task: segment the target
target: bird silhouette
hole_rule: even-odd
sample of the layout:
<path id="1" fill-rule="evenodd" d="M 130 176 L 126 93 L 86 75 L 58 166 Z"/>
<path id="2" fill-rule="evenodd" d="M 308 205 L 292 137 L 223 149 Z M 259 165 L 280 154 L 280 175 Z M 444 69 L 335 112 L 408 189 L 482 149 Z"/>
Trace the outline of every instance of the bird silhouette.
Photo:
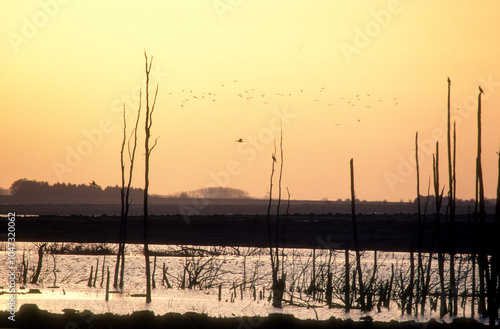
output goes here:
<path id="1" fill-rule="evenodd" d="M 451 81 L 449 77 L 447 77 L 447 81 L 449 85 L 451 85 Z"/>
<path id="2" fill-rule="evenodd" d="M 93 186 L 99 187 L 99 184 L 98 186 L 94 180 L 92 180 L 92 182 L 88 185 Z"/>
<path id="3" fill-rule="evenodd" d="M 238 143 L 243 143 L 243 139 L 241 138 L 238 139 L 234 141 Z"/>
<path id="4" fill-rule="evenodd" d="M 277 163 L 277 160 L 274 154 L 272 156 L 273 161 Z"/>
<path id="5" fill-rule="evenodd" d="M 479 90 L 481 94 L 484 94 L 484 92 L 481 86 L 479 86 Z"/>

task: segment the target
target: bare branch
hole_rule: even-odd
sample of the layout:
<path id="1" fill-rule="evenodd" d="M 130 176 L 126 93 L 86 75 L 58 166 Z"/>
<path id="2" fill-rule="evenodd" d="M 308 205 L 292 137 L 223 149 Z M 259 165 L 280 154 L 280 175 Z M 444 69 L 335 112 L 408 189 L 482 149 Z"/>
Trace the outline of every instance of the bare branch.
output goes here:
<path id="1" fill-rule="evenodd" d="M 152 116 L 155 108 L 157 97 L 159 85 L 157 83 L 157 85 L 153 102 L 150 113 L 150 117 L 149 126 L 148 128 L 150 129 L 152 125 Z"/>
<path id="2" fill-rule="evenodd" d="M 150 155 L 152 151 L 157 144 L 157 140 L 158 140 L 160 136 L 158 136 L 155 140 L 153 146 L 150 148 L 149 153 Z"/>

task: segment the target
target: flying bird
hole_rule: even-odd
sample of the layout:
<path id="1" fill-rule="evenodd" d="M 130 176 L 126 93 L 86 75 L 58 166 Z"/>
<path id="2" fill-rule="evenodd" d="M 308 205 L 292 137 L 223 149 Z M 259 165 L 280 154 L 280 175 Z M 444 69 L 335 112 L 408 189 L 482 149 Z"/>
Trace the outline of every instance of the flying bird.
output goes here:
<path id="1" fill-rule="evenodd" d="M 92 180 L 92 182 L 88 185 L 93 186 L 99 187 L 99 184 L 98 186 L 94 180 Z"/>
<path id="2" fill-rule="evenodd" d="M 234 141 L 238 143 L 243 143 L 243 139 L 241 138 L 238 139 Z"/>

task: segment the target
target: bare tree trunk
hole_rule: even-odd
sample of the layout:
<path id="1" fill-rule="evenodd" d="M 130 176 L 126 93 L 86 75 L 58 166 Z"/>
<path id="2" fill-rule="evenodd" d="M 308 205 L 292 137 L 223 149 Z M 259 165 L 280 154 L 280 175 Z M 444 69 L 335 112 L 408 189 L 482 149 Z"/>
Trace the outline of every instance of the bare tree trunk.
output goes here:
<path id="1" fill-rule="evenodd" d="M 275 241 L 275 245 L 276 251 L 275 249 L 276 259 L 276 266 L 278 272 L 280 267 L 279 262 L 279 245 L 278 241 L 279 237 L 279 217 L 280 213 L 281 197 L 282 182 L 283 162 L 283 145 L 282 130 L 281 128 L 280 145 L 280 168 L 278 184 L 278 200 L 276 214 L 276 224 Z"/>
<path id="2" fill-rule="evenodd" d="M 422 249 L 423 228 L 422 226 L 421 211 L 420 188 L 420 175 L 419 168 L 418 145 L 418 132 L 416 132 L 415 141 L 415 151 L 416 165 L 417 187 L 417 208 L 418 228 L 417 232 L 418 236 L 418 241 L 417 269 L 417 280 L 416 293 L 417 297 L 415 303 L 418 305 L 420 301 L 420 287 L 423 282 L 423 266 L 421 249 Z M 418 307 L 416 307 L 415 310 L 416 315 L 418 316 Z"/>
<path id="3" fill-rule="evenodd" d="M 120 160 L 121 174 L 121 181 L 120 198 L 121 202 L 120 217 L 119 243 L 119 244 L 115 266 L 113 285 L 115 289 L 118 287 L 118 279 L 119 275 L 120 263 L 124 241 L 123 240 L 124 225 L 125 201 L 125 175 L 124 152 L 126 140 L 126 121 L 125 104 L 123 104 L 123 125 L 124 123 L 123 132 L 123 137 L 122 141 L 120 154 L 121 156 Z"/>
<path id="4" fill-rule="evenodd" d="M 443 250 L 441 229 L 440 216 L 440 211 L 442 199 L 443 191 L 439 192 L 440 185 L 439 184 L 439 142 L 436 142 L 436 153 L 433 157 L 434 184 L 434 188 L 436 203 L 436 209 L 435 228 L 438 241 L 438 269 L 440 284 L 440 317 L 444 317 L 447 313 L 446 300 L 446 293 L 444 281 L 444 255 Z"/>
<path id="5" fill-rule="evenodd" d="M 495 320 L 498 320 L 499 314 L 498 312 L 500 300 L 500 258 L 499 251 L 496 249 L 494 249 L 491 261 L 491 295 L 488 296 L 489 301 L 491 298 L 491 303 L 489 307 L 490 325 L 494 325 Z M 495 237 L 500 236 L 500 149 L 499 151 L 498 171 L 497 194 L 494 229 L 495 231 Z"/>
<path id="6" fill-rule="evenodd" d="M 414 288 L 413 290 L 414 284 L 414 253 L 412 250 L 410 253 L 410 280 L 408 290 L 409 290 L 408 301 L 407 310 L 407 314 L 411 315 L 412 311 L 414 292 Z"/>
<path id="7" fill-rule="evenodd" d="M 270 177 L 270 181 L 269 200 L 266 219 L 267 226 L 268 230 L 269 242 L 269 249 L 271 262 L 272 274 L 272 290 L 277 284 L 277 273 L 274 256 L 273 242 L 272 233 L 270 212 L 271 212 L 272 199 L 273 179 L 275 169 L 276 157 L 275 158 L 276 150 L 276 144 L 275 146 L 275 150 L 272 156 L 272 169 Z"/>
<path id="8" fill-rule="evenodd" d="M 351 186 L 351 205 L 352 215 L 353 231 L 355 247 L 356 259 L 356 266 L 358 274 L 360 297 L 359 299 L 361 308 L 364 312 L 365 309 L 364 290 L 362 274 L 361 263 L 359 248 L 359 243 L 358 239 L 356 218 L 355 209 L 355 203 L 354 180 L 354 170 L 353 159 L 350 160 Z"/>
<path id="9" fill-rule="evenodd" d="M 144 237 L 144 251 L 146 271 L 146 303 L 151 303 L 151 275 L 148 234 L 148 201 L 149 181 L 149 177 L 150 155 L 157 143 L 157 138 L 152 147 L 149 146 L 149 142 L 151 135 L 152 117 L 155 107 L 158 90 L 158 86 L 157 86 L 151 109 L 149 103 L 149 75 L 151 68 L 153 58 L 152 56 L 148 66 L 148 58 L 146 53 L 144 53 L 146 61 L 146 106 L 145 129 L 145 176 L 144 199 L 143 207 L 144 213 L 144 225 L 143 229 Z"/>
<path id="10" fill-rule="evenodd" d="M 487 312 L 485 300 L 485 280 L 487 268 L 488 268 L 487 259 L 484 243 L 485 229 L 485 212 L 484 189 L 482 172 L 481 153 L 482 149 L 481 136 L 481 100 L 482 90 L 479 86 L 480 91 L 478 95 L 478 107 L 477 122 L 478 134 L 477 147 L 476 170 L 476 179 L 478 190 L 479 221 L 479 247 L 478 262 L 479 268 L 480 290 L 480 294 L 478 304 L 478 311 L 483 317 L 487 317 Z"/>
<path id="11" fill-rule="evenodd" d="M 350 311 L 351 306 L 350 297 L 350 280 L 349 276 L 350 276 L 349 255 L 349 250 L 346 249 L 345 252 L 345 298 L 345 310 L 346 312 Z"/>
<path id="12" fill-rule="evenodd" d="M 455 195 L 454 174 L 455 170 L 454 165 L 454 154 L 452 159 L 451 123 L 450 98 L 451 81 L 448 77 L 448 91 L 447 114 L 447 137 L 448 171 L 449 184 L 448 201 L 448 205 L 450 212 L 450 228 L 449 232 L 450 240 L 450 255 L 449 267 L 450 283 L 449 306 L 450 311 L 452 316 L 457 314 L 457 305 L 455 275 L 455 263 L 454 240 L 455 212 Z M 455 146 L 453 142 L 453 147 L 455 150 Z"/>
<path id="13" fill-rule="evenodd" d="M 425 312 L 425 308 L 427 296 L 429 291 L 430 279 L 430 272 L 432 264 L 433 252 L 435 240 L 436 233 L 434 229 L 431 241 L 431 248 L 428 256 L 428 260 L 424 278 L 424 270 L 422 264 L 422 281 L 421 304 L 421 312 L 422 316 Z M 425 222 L 426 215 L 430 197 L 430 177 L 429 179 L 426 202 L 425 204 L 423 218 L 423 222 Z"/>
<path id="14" fill-rule="evenodd" d="M 120 191 L 121 197 L 121 214 L 119 244 L 119 248 L 115 268 L 114 281 L 113 285 L 116 289 L 119 285 L 120 289 L 123 289 L 124 281 L 125 259 L 125 251 L 127 227 L 127 222 L 128 214 L 131 202 L 130 197 L 130 192 L 137 145 L 137 130 L 141 112 L 142 96 L 142 91 L 140 91 L 139 104 L 135 125 L 127 141 L 126 124 L 126 108 L 124 103 L 123 108 L 123 121 L 124 125 L 123 130 L 123 137 L 121 149 L 121 187 Z M 126 185 L 124 152 L 126 141 L 127 143 L 128 156 L 129 162 L 128 182 Z M 118 272 L 120 272 L 120 278 L 118 284 Z M 132 143 L 132 150 L 131 147 L 131 141 Z"/>
<path id="15" fill-rule="evenodd" d="M 38 282 L 42 267 L 43 262 L 43 258 L 47 243 L 42 243 L 44 244 L 39 245 L 38 250 L 38 262 L 36 270 L 31 282 L 33 284 L 37 284 Z"/>

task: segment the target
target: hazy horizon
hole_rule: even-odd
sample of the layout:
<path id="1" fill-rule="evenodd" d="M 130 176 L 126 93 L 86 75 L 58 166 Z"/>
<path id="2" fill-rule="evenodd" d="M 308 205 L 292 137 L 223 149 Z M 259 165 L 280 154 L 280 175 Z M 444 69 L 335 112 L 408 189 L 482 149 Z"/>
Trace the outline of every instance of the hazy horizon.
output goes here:
<path id="1" fill-rule="evenodd" d="M 500 67 L 497 63 L 500 53 L 499 2 L 491 1 L 353 1 L 347 2 L 319 0 L 306 3 L 279 1 L 172 1 L 118 2 L 45 0 L 39 1 L 1 1 L 0 10 L 6 14 L 0 22 L 2 56 L 0 81 L 4 92 L 0 94 L 2 130 L 2 154 L 0 186 L 7 189 L 19 178 L 58 183 L 87 184 L 93 180 L 102 186 L 119 185 L 123 103 L 127 109 L 129 130 L 138 107 L 138 92 L 144 81 L 144 50 L 153 57 L 150 91 L 160 85 L 151 136 L 159 140 L 151 155 L 150 194 L 164 195 L 211 186 L 225 186 L 246 191 L 258 199 L 268 194 L 274 137 L 279 150 L 280 119 L 283 125 L 283 197 L 288 186 L 292 199 L 313 200 L 350 198 L 349 159 L 354 158 L 356 199 L 404 201 L 416 198 L 415 133 L 419 131 L 420 163 L 420 193 L 425 196 L 432 169 L 432 154 L 437 140 L 440 146 L 440 186 L 448 189 L 446 137 L 447 77 L 451 78 L 451 107 L 457 130 L 457 199 L 474 198 L 478 85 L 482 85 L 482 159 L 486 198 L 496 198 L 500 133 Z M 144 128 L 141 120 L 133 187 L 144 187 Z"/>

